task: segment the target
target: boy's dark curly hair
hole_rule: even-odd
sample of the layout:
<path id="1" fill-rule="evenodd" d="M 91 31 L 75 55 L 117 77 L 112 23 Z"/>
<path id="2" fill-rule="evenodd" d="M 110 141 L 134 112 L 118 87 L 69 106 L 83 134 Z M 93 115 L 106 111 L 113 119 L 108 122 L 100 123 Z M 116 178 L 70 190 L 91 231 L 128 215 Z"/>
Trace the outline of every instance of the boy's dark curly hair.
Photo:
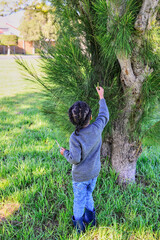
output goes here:
<path id="1" fill-rule="evenodd" d="M 70 107 L 68 112 L 69 114 L 70 121 L 76 126 L 75 134 L 78 135 L 80 129 L 81 129 L 89 122 L 91 114 L 92 114 L 92 112 L 90 108 L 87 103 L 86 103 L 82 101 L 78 101 L 76 102 Z"/>

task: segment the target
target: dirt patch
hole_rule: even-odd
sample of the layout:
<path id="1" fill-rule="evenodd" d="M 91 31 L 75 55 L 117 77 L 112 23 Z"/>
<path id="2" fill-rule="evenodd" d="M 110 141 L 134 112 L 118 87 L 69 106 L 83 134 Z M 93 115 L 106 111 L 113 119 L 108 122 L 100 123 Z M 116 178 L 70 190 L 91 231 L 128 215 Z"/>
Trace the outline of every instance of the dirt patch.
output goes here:
<path id="1" fill-rule="evenodd" d="M 11 216 L 12 215 L 17 211 L 19 210 L 20 206 L 20 204 L 18 203 L 6 203 L 1 207 L 0 208 L 0 223 L 6 221 L 7 217 Z"/>

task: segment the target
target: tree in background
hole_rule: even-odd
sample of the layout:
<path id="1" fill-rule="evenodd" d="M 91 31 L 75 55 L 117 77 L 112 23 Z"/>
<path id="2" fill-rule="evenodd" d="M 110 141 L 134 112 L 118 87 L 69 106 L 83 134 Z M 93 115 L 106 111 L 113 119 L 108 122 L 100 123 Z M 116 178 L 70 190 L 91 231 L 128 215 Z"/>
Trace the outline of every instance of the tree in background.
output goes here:
<path id="1" fill-rule="evenodd" d="M 160 131 L 160 122 L 158 114 L 159 98 L 160 94 L 159 71 L 160 67 L 159 42 L 158 34 L 159 30 L 159 25 L 157 21 L 159 1 L 155 0 L 145 0 L 141 1 L 125 0 L 113 1 L 107 0 L 84 0 L 80 1 L 62 0 L 51 0 L 52 5 L 56 8 L 56 19 L 59 23 L 60 29 L 57 43 L 55 48 L 48 47 L 47 50 L 41 53 L 42 59 L 42 69 L 46 76 L 41 78 L 34 72 L 22 61 L 18 61 L 30 74 L 31 79 L 39 82 L 44 86 L 46 97 L 44 107 L 44 111 L 50 118 L 53 124 L 69 134 L 74 130 L 68 119 L 67 111 L 72 104 L 78 100 L 86 101 L 92 109 L 94 118 L 96 117 L 98 110 L 97 98 L 95 88 L 97 81 L 105 90 L 105 96 L 110 112 L 110 120 L 103 137 L 102 154 L 110 157 L 113 168 L 118 175 L 118 183 L 135 182 L 136 162 L 142 150 L 142 145 L 144 136 L 154 136 L 154 143 L 157 144 L 157 137 Z M 148 122 L 144 126 L 144 120 Z"/>
<path id="2" fill-rule="evenodd" d="M 6 46 L 8 46 L 8 55 L 10 55 L 10 46 L 16 46 L 18 43 L 18 37 L 15 35 L 0 35 L 0 44 Z"/>
<path id="3" fill-rule="evenodd" d="M 44 0 L 38 1 L 40 0 L 15 0 L 11 1 L 5 0 L 7 1 L 1 1 L 0 6 L 0 15 L 5 16 L 21 10 L 25 10 L 24 16 L 21 24 L 19 28 L 21 35 L 25 40 L 30 41 L 34 41 L 35 46 L 38 48 L 42 47 L 41 46 L 41 41 L 39 40 L 46 40 L 50 42 L 52 40 L 56 40 L 57 38 L 58 24 L 55 20 L 54 12 L 55 10 L 54 8 L 50 6 L 49 2 Z"/>
<path id="4" fill-rule="evenodd" d="M 19 28 L 21 34 L 25 40 L 32 41 L 39 41 L 42 37 L 45 39 L 51 40 L 52 39 L 56 40 L 57 31 L 58 29 L 58 25 L 55 20 L 54 13 L 54 9 L 50 8 L 46 5 L 43 3 L 40 4 L 36 6 L 36 10 L 29 10 L 29 9 L 25 11 L 23 19 L 21 24 Z M 40 10 L 41 8 L 41 12 Z"/>
<path id="5" fill-rule="evenodd" d="M 13 1 L 7 0 L 1 0 L 0 3 L 0 16 L 4 16 L 10 14 L 11 14 L 20 10 L 36 10 L 41 11 L 46 9 L 46 8 L 45 4 L 49 2 L 46 0 L 11 0 Z"/>

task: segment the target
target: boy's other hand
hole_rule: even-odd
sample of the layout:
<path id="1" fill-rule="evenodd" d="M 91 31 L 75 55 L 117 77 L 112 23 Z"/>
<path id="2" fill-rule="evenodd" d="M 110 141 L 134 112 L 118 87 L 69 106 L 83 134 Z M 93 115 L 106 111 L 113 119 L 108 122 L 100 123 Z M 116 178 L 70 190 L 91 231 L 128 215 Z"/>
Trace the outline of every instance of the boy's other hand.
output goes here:
<path id="1" fill-rule="evenodd" d="M 67 150 L 62 147 L 60 149 L 61 156 L 62 155 L 64 155 L 64 151 Z"/>
<path id="2" fill-rule="evenodd" d="M 97 88 L 96 86 L 96 89 L 100 99 L 103 99 L 104 97 L 104 89 L 102 87 L 98 86 Z"/>

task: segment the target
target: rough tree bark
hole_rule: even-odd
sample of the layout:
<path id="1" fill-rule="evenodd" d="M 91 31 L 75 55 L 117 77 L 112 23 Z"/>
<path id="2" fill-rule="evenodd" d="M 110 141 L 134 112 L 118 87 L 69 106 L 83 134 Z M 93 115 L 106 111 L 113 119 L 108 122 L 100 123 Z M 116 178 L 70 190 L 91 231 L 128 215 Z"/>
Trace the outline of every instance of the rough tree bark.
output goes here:
<path id="1" fill-rule="evenodd" d="M 117 56 L 121 69 L 121 74 L 120 78 L 124 93 L 124 97 L 125 105 L 123 112 L 119 117 L 114 123 L 112 134 L 112 145 L 107 140 L 102 146 L 102 153 L 109 152 L 108 148 L 111 146 L 111 158 L 112 166 L 118 175 L 118 182 L 121 183 L 135 182 L 136 164 L 138 157 L 141 152 L 141 148 L 138 142 L 131 140 L 130 136 L 132 130 L 130 126 L 130 117 L 132 113 L 134 107 L 138 106 L 138 101 L 140 96 L 142 85 L 145 80 L 146 76 L 152 71 L 148 66 L 145 66 L 145 63 L 139 60 L 138 56 L 140 53 L 140 49 L 142 46 L 142 36 L 146 30 L 151 28 L 153 19 L 155 19 L 159 2 L 159 0 L 144 0 L 140 11 L 137 17 L 135 24 L 135 29 L 137 30 L 138 36 L 134 37 L 134 41 L 135 47 L 130 57 L 126 57 L 123 53 L 118 54 Z M 123 13 L 125 5 L 123 0 L 123 9 L 121 4 L 120 8 L 119 6 L 119 16 Z M 115 6 L 113 4 L 112 9 L 113 9 L 113 15 L 115 11 Z M 116 6 L 116 13 L 118 9 Z M 136 125 L 136 119 L 134 119 L 135 123 Z M 139 110 L 139 116 L 141 113 Z"/>

